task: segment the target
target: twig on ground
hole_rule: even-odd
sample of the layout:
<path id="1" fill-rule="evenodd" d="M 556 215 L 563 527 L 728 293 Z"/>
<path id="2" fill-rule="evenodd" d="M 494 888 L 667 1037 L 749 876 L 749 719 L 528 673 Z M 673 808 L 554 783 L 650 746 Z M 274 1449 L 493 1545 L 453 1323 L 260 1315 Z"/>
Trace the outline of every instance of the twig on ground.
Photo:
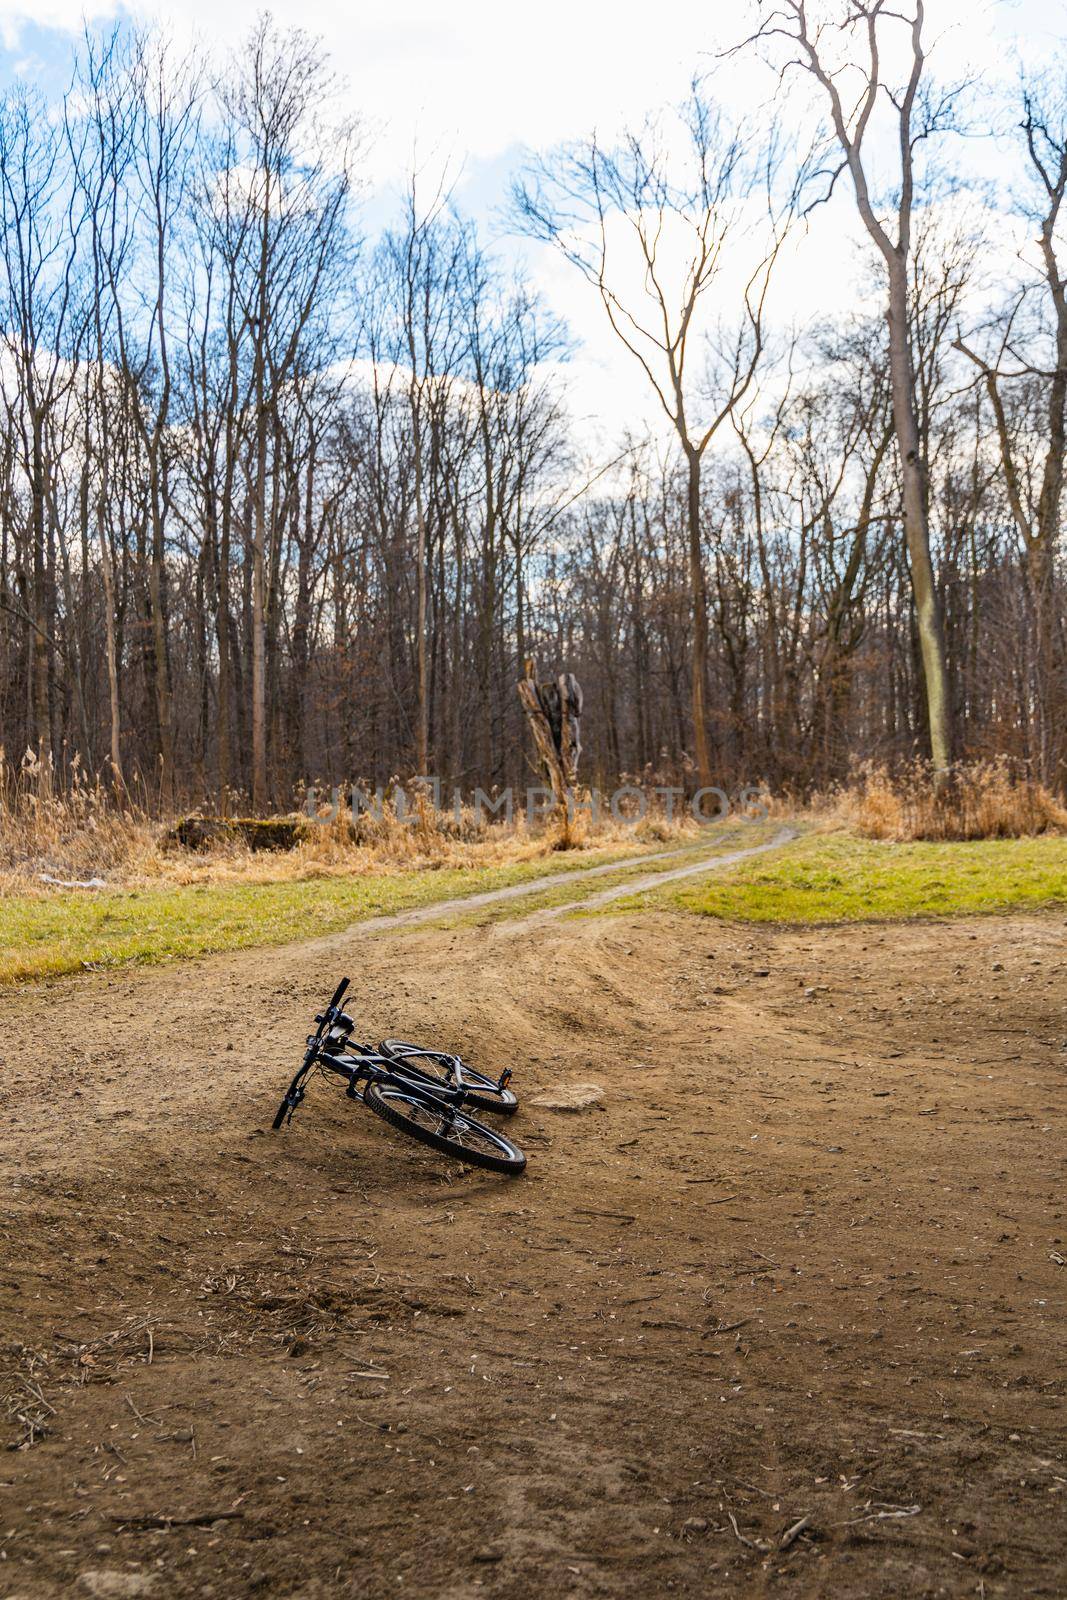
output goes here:
<path id="1" fill-rule="evenodd" d="M 243 1519 L 244 1513 L 240 1510 L 217 1510 L 208 1512 L 182 1516 L 111 1514 L 109 1520 L 118 1525 L 148 1529 L 163 1529 L 186 1526 L 209 1526 L 216 1521 L 236 1520 Z"/>
<path id="2" fill-rule="evenodd" d="M 886 1520 L 908 1518 L 921 1514 L 922 1508 L 919 1504 L 907 1506 L 884 1506 L 878 1509 L 873 1509 L 861 1516 L 834 1523 L 832 1526 L 839 1527 L 851 1526 L 877 1520 Z"/>
<path id="3" fill-rule="evenodd" d="M 732 1511 L 727 1511 L 727 1515 L 736 1537 L 738 1541 L 747 1547 L 758 1550 L 766 1547 L 766 1541 L 758 1542 L 751 1539 L 742 1533 L 739 1528 L 735 1515 Z"/>
<path id="4" fill-rule="evenodd" d="M 778 1547 L 781 1552 L 788 1549 L 804 1530 L 810 1526 L 812 1521 L 812 1513 L 807 1513 L 786 1529 L 779 1539 Z"/>
<path id="5" fill-rule="evenodd" d="M 156 1419 L 146 1418 L 138 1409 L 130 1396 L 127 1392 L 124 1397 L 127 1404 L 136 1418 L 142 1425 L 147 1426 L 153 1425 Z"/>

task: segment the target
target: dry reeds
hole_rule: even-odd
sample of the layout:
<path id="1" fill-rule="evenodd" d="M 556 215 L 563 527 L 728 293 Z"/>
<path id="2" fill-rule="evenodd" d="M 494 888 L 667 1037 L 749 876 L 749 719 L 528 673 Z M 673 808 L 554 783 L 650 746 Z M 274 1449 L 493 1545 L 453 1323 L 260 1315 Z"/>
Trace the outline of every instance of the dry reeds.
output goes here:
<path id="1" fill-rule="evenodd" d="M 896 841 L 956 841 L 1029 836 L 1067 829 L 1067 809 L 1023 767 L 1003 757 L 988 761 L 956 764 L 938 784 L 928 763 L 914 762 L 895 772 L 873 764 L 859 769 L 850 785 L 839 793 L 835 808 L 842 819 L 867 838 Z"/>
<path id="2" fill-rule="evenodd" d="M 106 873 L 126 864 L 140 852 L 152 846 L 154 829 L 144 810 L 126 796 L 120 806 L 114 793 L 98 780 L 89 780 L 75 755 L 62 791 L 57 785 L 51 765 L 28 750 L 18 767 L 9 762 L 0 746 L 0 878 L 8 881 L 36 880 L 43 871 L 61 878 L 79 878 Z"/>
<path id="3" fill-rule="evenodd" d="M 135 887 L 155 883 L 189 884 L 274 882 L 356 874 L 386 874 L 407 870 L 490 867 L 543 858 L 560 849 L 639 849 L 655 842 L 685 841 L 700 831 L 686 812 L 672 819 L 653 809 L 642 819 L 617 820 L 606 812 L 594 821 L 581 811 L 568 829 L 554 819 L 530 828 L 521 814 L 512 821 L 496 820 L 465 805 L 436 810 L 421 791 L 401 799 L 396 785 L 378 808 L 353 816 L 348 806 L 313 818 L 300 814 L 296 846 L 284 851 L 252 850 L 240 836 L 211 838 L 207 849 L 192 851 L 175 847 L 173 818 L 155 819 L 125 791 L 120 797 L 99 781 L 89 781 L 75 760 L 61 792 L 50 767 L 29 753 L 16 768 L 0 752 L 0 891 L 49 893 L 42 875 L 63 881 L 105 880 L 108 886 Z"/>

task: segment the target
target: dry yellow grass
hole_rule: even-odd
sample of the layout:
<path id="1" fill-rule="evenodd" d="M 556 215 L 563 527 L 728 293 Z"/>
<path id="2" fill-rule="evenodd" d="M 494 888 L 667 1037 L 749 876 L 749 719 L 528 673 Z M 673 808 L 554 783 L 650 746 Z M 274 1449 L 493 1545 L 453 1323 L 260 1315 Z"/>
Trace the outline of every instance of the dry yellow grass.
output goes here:
<path id="1" fill-rule="evenodd" d="M 121 804 L 105 786 L 88 782 L 76 767 L 63 793 L 57 791 L 50 772 L 29 756 L 18 769 L 6 762 L 0 749 L 0 892 L 35 895 L 55 893 L 41 875 L 74 882 L 103 877 L 109 887 L 263 884 L 461 868 L 492 868 L 546 859 L 559 850 L 610 850 L 623 856 L 656 843 L 698 838 L 700 827 L 687 816 L 671 820 L 654 812 L 634 826 L 603 817 L 594 824 L 582 813 L 566 831 L 555 824 L 530 830 L 523 822 L 491 822 L 469 810 L 437 812 L 419 795 L 403 819 L 387 800 L 380 818 L 363 813 L 355 826 L 347 813 L 330 822 L 306 822 L 293 850 L 256 852 L 238 839 L 214 843 L 207 850 L 192 852 L 177 848 L 170 840 L 174 819 L 157 820 L 126 797 Z"/>
<path id="2" fill-rule="evenodd" d="M 894 775 L 879 765 L 860 768 L 851 785 L 836 796 L 832 807 L 840 819 L 864 837 L 889 841 L 969 841 L 985 839 L 1028 837 L 1067 829 L 1067 811 L 1046 787 L 1002 757 L 992 761 L 956 765 L 942 785 L 935 785 L 929 765 L 917 761 Z"/>

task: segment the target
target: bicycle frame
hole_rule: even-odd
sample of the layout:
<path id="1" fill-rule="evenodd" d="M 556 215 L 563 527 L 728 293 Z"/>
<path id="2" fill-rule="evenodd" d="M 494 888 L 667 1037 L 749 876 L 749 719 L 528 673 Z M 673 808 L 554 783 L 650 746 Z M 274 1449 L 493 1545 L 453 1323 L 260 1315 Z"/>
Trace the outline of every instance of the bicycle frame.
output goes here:
<path id="1" fill-rule="evenodd" d="M 467 1090 L 421 1080 L 414 1082 L 390 1059 L 366 1047 L 347 1042 L 344 1048 L 347 1054 L 338 1053 L 324 1046 L 321 1034 L 308 1036 L 305 1058 L 291 1085 L 273 1125 L 280 1128 L 283 1120 L 289 1121 L 306 1094 L 305 1080 L 316 1065 L 347 1081 L 346 1096 L 362 1100 L 358 1085 L 372 1080 L 387 1086 L 408 1090 L 415 1088 L 422 1097 L 440 1107 L 446 1126 L 469 1098 Z"/>

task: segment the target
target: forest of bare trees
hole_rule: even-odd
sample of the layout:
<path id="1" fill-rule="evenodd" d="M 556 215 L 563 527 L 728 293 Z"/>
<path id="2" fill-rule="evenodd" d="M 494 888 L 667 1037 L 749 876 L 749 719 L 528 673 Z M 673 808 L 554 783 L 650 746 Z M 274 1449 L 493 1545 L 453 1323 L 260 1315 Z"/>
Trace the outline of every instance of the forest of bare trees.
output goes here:
<path id="1" fill-rule="evenodd" d="M 52 763 L 59 784 L 79 770 L 157 804 L 291 808 L 306 785 L 433 772 L 465 789 L 519 781 L 529 768 L 516 683 L 527 655 L 576 674 L 585 691 L 585 776 L 606 786 L 623 774 L 808 790 L 845 778 L 854 762 L 1013 756 L 1062 792 L 1067 774 L 1067 658 L 1060 522 L 1067 430 L 1067 263 L 1060 217 L 1067 183 L 1067 77 L 1052 71 L 988 105 L 977 87 L 942 85 L 924 51 L 922 0 L 906 20 L 869 0 L 816 27 L 803 0 L 783 0 L 741 48 L 765 59 L 768 91 L 809 98 L 811 144 L 771 135 L 769 111 L 740 132 L 699 78 L 683 107 L 607 146 L 595 139 L 531 158 L 511 197 L 510 228 L 557 247 L 644 376 L 664 429 L 633 428 L 597 461 L 576 426 L 565 361 L 574 339 L 501 250 L 486 248 L 443 182 L 417 169 L 391 229 L 369 238 L 359 213 L 367 131 L 339 113 L 330 65 L 313 40 L 263 20 L 232 61 L 206 62 L 151 34 L 86 35 L 68 97 L 58 109 L 21 84 L 0 102 L 0 739 L 8 763 Z M 769 311 L 801 238 L 845 195 L 868 245 L 855 270 L 872 288 L 851 310 L 786 329 Z M 966 116 L 995 133 L 1008 176 L 987 207 L 959 130 Z M 888 114 L 892 172 L 876 183 L 869 148 Z M 988 236 L 1008 205 L 1024 249 Z M 896 77 L 884 80 L 885 32 L 892 31 Z"/>

